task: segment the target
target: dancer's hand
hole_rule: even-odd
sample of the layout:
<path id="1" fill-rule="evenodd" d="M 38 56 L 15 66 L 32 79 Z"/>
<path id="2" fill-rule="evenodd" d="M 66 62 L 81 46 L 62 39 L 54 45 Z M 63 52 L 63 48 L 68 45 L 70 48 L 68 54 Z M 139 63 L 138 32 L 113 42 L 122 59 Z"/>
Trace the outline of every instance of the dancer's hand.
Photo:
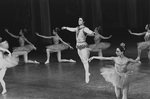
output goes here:
<path id="1" fill-rule="evenodd" d="M 11 57 L 11 54 L 8 50 L 8 57 Z"/>
<path id="2" fill-rule="evenodd" d="M 67 28 L 68 27 L 64 26 L 61 28 L 62 30 L 67 29 Z"/>
<path id="3" fill-rule="evenodd" d="M 107 38 L 111 38 L 113 36 L 111 35 Z"/>
<path id="4" fill-rule="evenodd" d="M 95 58 L 93 57 L 92 57 L 87 60 L 90 62 Z"/>
<path id="5" fill-rule="evenodd" d="M 8 32 L 8 29 L 5 28 L 5 31 Z"/>
<path id="6" fill-rule="evenodd" d="M 71 45 L 70 47 L 69 45 L 70 49 L 74 49 Z"/>
<path id="7" fill-rule="evenodd" d="M 33 45 L 32 45 L 34 50 L 38 49 Z"/>
<path id="8" fill-rule="evenodd" d="M 39 33 L 36 32 L 35 34 L 38 36 L 39 36 Z"/>
<path id="9" fill-rule="evenodd" d="M 129 28 L 128 32 L 132 34 L 131 30 Z"/>

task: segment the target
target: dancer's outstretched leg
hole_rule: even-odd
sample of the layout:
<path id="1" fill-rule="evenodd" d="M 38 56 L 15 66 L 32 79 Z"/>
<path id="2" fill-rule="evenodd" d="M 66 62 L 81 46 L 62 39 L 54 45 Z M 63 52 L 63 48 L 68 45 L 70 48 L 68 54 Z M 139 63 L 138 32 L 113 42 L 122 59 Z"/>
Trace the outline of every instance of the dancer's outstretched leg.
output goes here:
<path id="1" fill-rule="evenodd" d="M 1 69 L 0 72 L 0 82 L 2 86 L 3 90 L 1 94 L 5 94 L 7 92 L 6 88 L 6 84 L 4 80 L 3 79 L 5 75 L 7 69 L 5 68 L 6 69 Z"/>
<path id="2" fill-rule="evenodd" d="M 46 49 L 47 60 L 46 60 L 45 64 L 48 64 L 50 60 L 50 49 Z"/>
<path id="3" fill-rule="evenodd" d="M 57 51 L 57 56 L 58 62 L 77 62 L 75 60 L 71 59 L 67 60 L 69 59 L 61 59 L 61 51 L 59 51 L 58 53 Z"/>

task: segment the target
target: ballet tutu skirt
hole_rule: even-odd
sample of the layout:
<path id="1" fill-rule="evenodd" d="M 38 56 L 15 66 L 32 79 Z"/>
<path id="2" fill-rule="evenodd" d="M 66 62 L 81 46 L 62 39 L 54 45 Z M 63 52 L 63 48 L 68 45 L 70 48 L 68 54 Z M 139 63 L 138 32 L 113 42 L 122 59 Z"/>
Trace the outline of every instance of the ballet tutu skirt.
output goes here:
<path id="1" fill-rule="evenodd" d="M 17 66 L 19 62 L 19 58 L 14 56 L 9 56 L 3 55 L 5 56 L 1 55 L 0 58 L 0 68 L 9 68 Z"/>
<path id="2" fill-rule="evenodd" d="M 56 52 L 64 50 L 69 48 L 69 46 L 65 44 L 61 43 L 59 44 L 57 44 L 46 46 L 46 48 L 51 50 L 51 52 Z"/>
<path id="3" fill-rule="evenodd" d="M 115 67 L 114 66 L 104 67 L 100 69 L 101 75 L 104 77 L 105 81 L 110 82 L 113 86 L 117 86 L 117 87 L 121 88 L 125 85 L 133 80 L 133 76 L 132 75 L 136 72 L 138 72 L 139 67 L 140 63 L 131 63 L 129 64 L 128 64 L 125 72 L 121 73 L 121 75 L 119 75 L 116 71 Z M 127 73 L 128 71 L 128 75 Z M 135 75 L 134 77 L 136 77 Z"/>
<path id="4" fill-rule="evenodd" d="M 97 52 L 101 49 L 102 50 L 108 49 L 106 48 L 110 47 L 111 44 L 106 42 L 101 42 L 98 44 L 93 44 L 89 45 L 89 48 L 92 50 L 90 51 Z"/>
<path id="5" fill-rule="evenodd" d="M 24 45 L 26 46 L 17 47 L 13 48 L 13 52 L 18 52 L 22 51 L 29 52 L 35 48 L 31 45 Z"/>

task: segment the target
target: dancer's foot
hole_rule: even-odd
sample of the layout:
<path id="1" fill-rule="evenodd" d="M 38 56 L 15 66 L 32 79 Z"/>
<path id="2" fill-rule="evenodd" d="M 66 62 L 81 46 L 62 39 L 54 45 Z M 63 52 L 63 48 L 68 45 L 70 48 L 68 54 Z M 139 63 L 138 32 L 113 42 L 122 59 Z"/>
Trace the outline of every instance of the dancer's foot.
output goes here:
<path id="1" fill-rule="evenodd" d="M 46 61 L 45 64 L 48 64 L 49 62 L 50 61 Z"/>
<path id="2" fill-rule="evenodd" d="M 89 83 L 89 79 L 90 73 L 88 73 L 84 76 L 86 76 L 85 82 L 88 83 Z"/>
<path id="3" fill-rule="evenodd" d="M 70 62 L 77 62 L 75 60 L 71 59 L 70 58 Z"/>
<path id="4" fill-rule="evenodd" d="M 140 61 L 140 57 L 138 57 L 135 59 Z"/>
<path id="5" fill-rule="evenodd" d="M 39 62 L 35 60 L 34 63 L 39 64 Z"/>
<path id="6" fill-rule="evenodd" d="M 1 94 L 5 94 L 7 91 L 8 90 L 3 90 Z"/>

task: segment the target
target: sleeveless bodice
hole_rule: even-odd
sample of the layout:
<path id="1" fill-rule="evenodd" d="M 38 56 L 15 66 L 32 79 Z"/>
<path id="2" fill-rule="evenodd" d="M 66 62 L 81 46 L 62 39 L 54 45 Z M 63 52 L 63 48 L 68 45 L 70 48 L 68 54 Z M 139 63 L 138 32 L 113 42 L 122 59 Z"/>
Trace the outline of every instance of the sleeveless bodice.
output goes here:
<path id="1" fill-rule="evenodd" d="M 77 27 L 76 36 L 77 43 L 84 42 L 86 41 L 86 36 L 84 32 L 84 28 L 86 27 L 80 27 L 82 28 Z"/>
<path id="2" fill-rule="evenodd" d="M 20 46 L 24 46 L 25 45 L 25 41 L 24 41 L 23 37 L 19 37 L 19 40 Z"/>
<path id="3" fill-rule="evenodd" d="M 150 33 L 148 32 L 146 32 L 145 37 L 144 36 L 145 41 L 150 41 Z"/>

